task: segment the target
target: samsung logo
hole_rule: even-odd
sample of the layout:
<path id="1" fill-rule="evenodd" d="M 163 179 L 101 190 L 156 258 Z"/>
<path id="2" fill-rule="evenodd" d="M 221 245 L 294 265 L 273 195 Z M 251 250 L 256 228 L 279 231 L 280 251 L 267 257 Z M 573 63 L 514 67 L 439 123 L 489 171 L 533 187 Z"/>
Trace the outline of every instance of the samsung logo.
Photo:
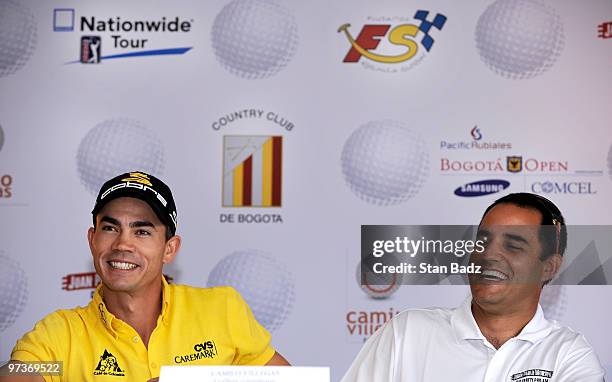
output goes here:
<path id="1" fill-rule="evenodd" d="M 488 195 L 496 193 L 501 191 L 509 187 L 510 182 L 504 180 L 494 179 L 468 183 L 459 187 L 455 189 L 454 194 L 461 197 L 472 197 Z"/>

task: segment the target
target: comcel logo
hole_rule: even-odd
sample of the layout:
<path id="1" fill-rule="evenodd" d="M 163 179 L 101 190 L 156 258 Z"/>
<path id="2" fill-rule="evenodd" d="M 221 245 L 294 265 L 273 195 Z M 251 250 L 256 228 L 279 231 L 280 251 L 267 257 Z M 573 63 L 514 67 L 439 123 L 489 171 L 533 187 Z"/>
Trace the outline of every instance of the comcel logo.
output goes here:
<path id="1" fill-rule="evenodd" d="M 204 340 L 204 341 L 197 343 L 193 347 L 194 353 L 187 354 L 183 355 L 178 355 L 173 358 L 176 364 L 186 363 L 208 358 L 211 359 L 217 356 L 218 352 L 214 340 Z"/>
<path id="2" fill-rule="evenodd" d="M 356 39 L 351 34 L 349 30 L 351 23 L 345 23 L 339 27 L 338 32 L 344 33 L 351 46 L 343 61 L 347 63 L 357 63 L 363 57 L 375 62 L 383 64 L 399 64 L 415 58 L 421 47 L 430 53 L 435 41 L 431 34 L 432 27 L 439 30 L 445 25 L 447 18 L 441 14 L 436 14 L 432 21 L 428 20 L 429 11 L 423 10 L 418 10 L 413 17 L 418 21 L 418 25 L 411 23 L 392 24 L 388 23 L 367 24 L 363 26 Z M 386 35 L 389 44 L 380 48 L 379 45 Z M 396 21 L 396 18 L 381 18 L 386 21 Z M 374 17 L 368 20 L 373 21 Z M 387 54 L 383 51 L 388 50 Z"/>

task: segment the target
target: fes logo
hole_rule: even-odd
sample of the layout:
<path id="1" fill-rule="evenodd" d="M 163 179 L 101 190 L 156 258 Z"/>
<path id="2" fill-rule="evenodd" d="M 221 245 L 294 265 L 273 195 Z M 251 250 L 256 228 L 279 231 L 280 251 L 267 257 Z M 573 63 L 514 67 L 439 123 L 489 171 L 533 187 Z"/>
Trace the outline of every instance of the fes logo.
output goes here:
<path id="1" fill-rule="evenodd" d="M 522 157 L 520 156 L 508 156 L 507 159 L 507 171 L 513 173 L 517 173 L 521 171 L 522 171 Z"/>
<path id="2" fill-rule="evenodd" d="M 434 39 L 430 34 L 431 28 L 434 27 L 441 31 L 447 19 L 443 14 L 436 14 L 432 21 L 427 20 L 430 11 L 418 10 L 413 17 L 419 21 L 419 25 L 411 24 L 401 24 L 397 25 L 385 24 L 367 24 L 363 26 L 355 40 L 349 31 L 351 24 L 347 23 L 340 26 L 337 33 L 344 32 L 351 46 L 343 61 L 346 63 L 358 63 L 362 56 L 372 61 L 385 64 L 396 64 L 404 62 L 414 58 L 421 46 L 428 52 L 431 50 L 434 44 Z M 391 45 L 402 48 L 403 52 L 395 55 L 379 53 L 376 51 L 384 36 Z"/>
<path id="3" fill-rule="evenodd" d="M 146 175 L 139 172 L 132 172 L 131 174 L 130 172 L 130 177 L 128 178 L 121 179 L 121 181 L 130 182 L 135 182 L 143 184 L 152 187 L 152 183 L 149 181 L 149 177 Z"/>

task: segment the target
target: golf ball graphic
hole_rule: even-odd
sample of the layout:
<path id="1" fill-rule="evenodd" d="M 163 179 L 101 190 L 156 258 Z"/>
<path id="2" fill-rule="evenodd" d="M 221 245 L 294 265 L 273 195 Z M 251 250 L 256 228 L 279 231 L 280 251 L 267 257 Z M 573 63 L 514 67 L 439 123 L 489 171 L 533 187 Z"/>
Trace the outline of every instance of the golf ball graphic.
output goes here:
<path id="1" fill-rule="evenodd" d="M 563 285 L 550 285 L 550 284 L 543 287 L 540 298 L 540 302 L 546 318 L 552 320 L 561 320 L 566 311 L 567 303 L 567 296 L 566 287 Z"/>
<path id="2" fill-rule="evenodd" d="M 538 75 L 549 69 L 558 58 L 563 48 L 564 42 L 563 26 L 560 17 L 552 7 L 539 0 L 497 0 L 487 8 L 478 20 L 475 34 L 476 46 L 481 58 L 487 66 L 502 77 L 514 79 L 527 79 Z"/>
<path id="3" fill-rule="evenodd" d="M 282 6 L 271 0 L 234 0 L 225 6 L 216 17 L 212 29 L 212 45 L 217 58 L 223 66 L 232 73 L 242 78 L 255 79 L 265 78 L 275 74 L 285 67 L 293 57 L 296 50 L 298 39 L 297 24 L 292 14 Z"/>
<path id="4" fill-rule="evenodd" d="M 207 284 L 209 287 L 216 286 L 231 286 L 237 290 L 249 305 L 257 321 L 269 331 L 273 331 L 282 325 L 292 310 L 294 299 L 294 282 L 292 276 L 286 267 L 276 259 L 264 253 L 254 250 L 247 251 L 237 251 L 225 257 L 214 267 L 209 276 Z"/>
<path id="5" fill-rule="evenodd" d="M 0 78 L 11 74 L 22 68 L 31 56 L 36 44 L 37 36 L 37 29 L 35 19 L 30 10 L 18 1 L 10 0 L 0 0 Z"/>
<path id="6" fill-rule="evenodd" d="M 347 184 L 358 197 L 370 203 L 377 205 L 394 205 L 405 201 L 414 196 L 421 188 L 428 175 L 429 169 L 429 154 L 424 140 L 421 135 L 400 122 L 388 120 L 370 122 L 360 127 L 349 137 L 344 146 L 341 156 L 342 173 Z"/>
<path id="7" fill-rule="evenodd" d="M 28 298 L 28 292 L 26 275 L 24 271 L 17 262 L 0 251 L 0 332 L 2 332 L 8 327 L 14 323 L 18 316 L 22 313 Z"/>
<path id="8" fill-rule="evenodd" d="M 107 120 L 98 124 L 87 133 L 80 143 L 77 154 L 77 169 L 81 182 L 91 193 L 96 194 L 104 182 L 119 174 L 130 171 L 138 170 L 158 176 L 162 173 L 164 166 L 164 150 L 160 140 L 155 134 L 141 123 L 135 120 L 119 118 Z"/>

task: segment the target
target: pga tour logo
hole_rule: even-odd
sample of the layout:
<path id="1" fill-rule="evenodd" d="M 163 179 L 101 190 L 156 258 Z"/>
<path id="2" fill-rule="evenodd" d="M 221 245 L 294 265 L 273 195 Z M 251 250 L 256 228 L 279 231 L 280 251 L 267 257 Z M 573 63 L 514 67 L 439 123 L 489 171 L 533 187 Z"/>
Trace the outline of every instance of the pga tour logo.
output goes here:
<path id="1" fill-rule="evenodd" d="M 468 183 L 459 187 L 455 189 L 454 194 L 461 197 L 472 197 L 488 195 L 496 193 L 501 191 L 509 187 L 510 182 L 504 180 L 496 179 L 492 179 L 490 180 L 484 180 Z"/>

